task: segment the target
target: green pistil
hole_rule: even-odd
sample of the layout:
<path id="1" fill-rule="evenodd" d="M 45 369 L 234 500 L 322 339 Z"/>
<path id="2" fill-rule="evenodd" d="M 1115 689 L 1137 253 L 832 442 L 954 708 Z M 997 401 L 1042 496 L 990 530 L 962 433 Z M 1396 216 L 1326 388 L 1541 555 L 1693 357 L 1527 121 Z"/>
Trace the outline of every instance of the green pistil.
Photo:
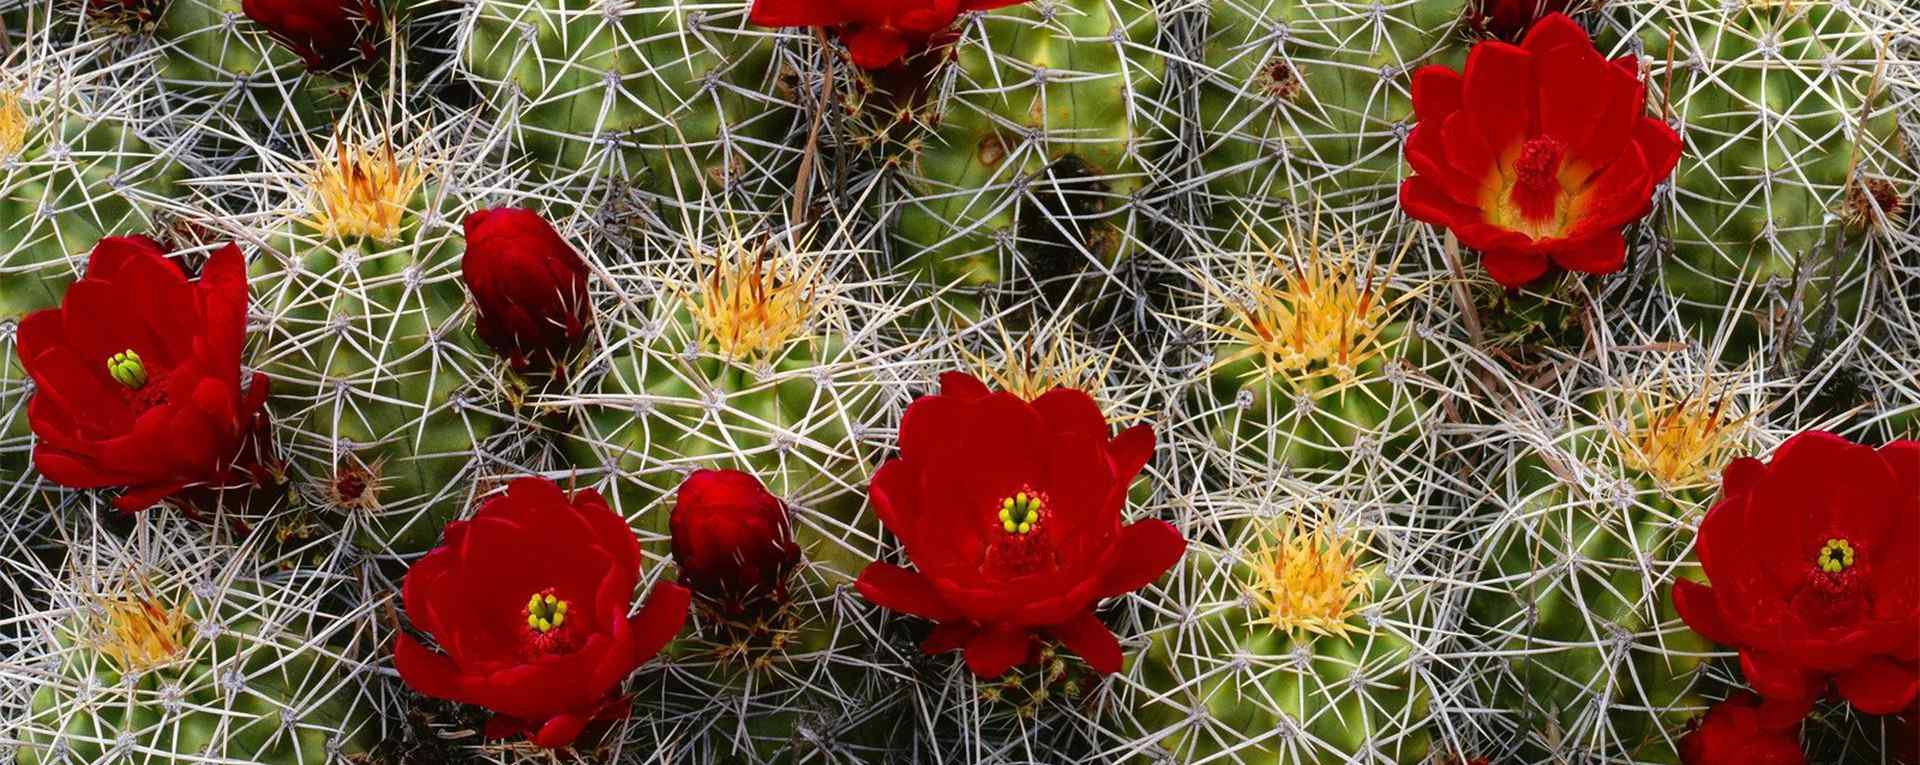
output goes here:
<path id="1" fill-rule="evenodd" d="M 528 627 L 544 634 L 561 626 L 565 621 L 569 605 L 567 601 L 557 599 L 553 594 L 535 594 L 530 597 L 526 610 Z"/>
<path id="2" fill-rule="evenodd" d="M 106 362 L 107 370 L 112 378 L 127 388 L 133 390 L 140 390 L 149 380 L 140 356 L 134 351 L 130 349 L 116 354 Z"/>
<path id="3" fill-rule="evenodd" d="M 1020 492 L 1014 496 L 1004 499 L 998 514 L 1002 527 L 1007 533 L 1028 534 L 1039 520 L 1044 505 L 1039 497 Z"/>
<path id="4" fill-rule="evenodd" d="M 1817 562 L 1819 567 L 1823 572 L 1835 574 L 1840 573 L 1853 565 L 1855 561 L 1855 550 L 1846 539 L 1833 538 L 1828 540 L 1821 550 Z"/>

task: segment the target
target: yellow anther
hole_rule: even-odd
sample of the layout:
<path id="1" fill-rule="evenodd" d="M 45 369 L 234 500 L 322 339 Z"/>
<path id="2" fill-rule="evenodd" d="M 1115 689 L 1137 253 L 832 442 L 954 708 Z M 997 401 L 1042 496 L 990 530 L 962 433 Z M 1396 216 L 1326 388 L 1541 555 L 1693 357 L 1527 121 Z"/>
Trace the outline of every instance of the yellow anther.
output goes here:
<path id="1" fill-rule="evenodd" d="M 1856 553 L 1854 549 L 1847 540 L 1836 538 L 1828 540 L 1821 550 L 1817 560 L 1817 565 L 1824 573 L 1839 573 L 1854 565 Z"/>
<path id="2" fill-rule="evenodd" d="M 134 351 L 130 349 L 116 354 L 106 362 L 107 370 L 112 378 L 129 389 L 137 390 L 143 387 L 149 379 L 140 356 Z"/>

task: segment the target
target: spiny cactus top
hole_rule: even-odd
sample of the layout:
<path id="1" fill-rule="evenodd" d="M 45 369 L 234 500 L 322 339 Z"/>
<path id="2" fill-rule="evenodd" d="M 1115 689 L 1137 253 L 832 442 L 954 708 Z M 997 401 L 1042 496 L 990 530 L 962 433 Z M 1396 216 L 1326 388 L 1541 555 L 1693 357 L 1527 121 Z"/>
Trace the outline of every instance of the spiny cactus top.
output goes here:
<path id="1" fill-rule="evenodd" d="M 29 411 L 37 438 L 35 465 L 43 474 L 62 484 L 80 488 L 127 487 L 114 504 L 125 511 L 141 510 L 191 485 L 231 480 L 238 456 L 247 451 L 270 385 L 260 372 L 243 389 L 240 365 L 249 297 L 243 255 L 232 244 L 213 253 L 198 282 L 190 282 L 160 245 L 147 238 L 105 238 L 92 252 L 86 277 L 69 288 L 60 308 L 33 313 L 20 325 L 20 355 L 38 387 Z"/>
<path id="2" fill-rule="evenodd" d="M 431 652 L 408 632 L 398 635 L 395 663 L 405 681 L 424 694 L 484 706 L 497 713 L 485 729 L 489 738 L 525 735 L 542 747 L 564 747 L 596 718 L 623 716 L 626 702 L 616 690 L 629 673 L 659 652 L 683 626 L 690 598 L 688 590 L 671 583 L 657 583 L 638 614 L 628 614 L 640 572 L 640 546 L 624 522 L 592 489 L 569 496 L 550 480 L 523 477 L 481 507 L 472 520 L 448 524 L 445 542 L 409 569 L 404 588 L 405 610 L 416 626 L 432 635 L 444 653 Z"/>
<path id="3" fill-rule="evenodd" d="M 1626 244 L 1620 229 L 1652 210 L 1652 189 L 1670 174 L 1680 155 L 1680 139 L 1663 122 L 1645 116 L 1645 87 L 1639 78 L 1637 58 L 1603 60 L 1579 25 L 1557 13 L 1536 24 L 1519 47 L 1492 40 L 1474 46 L 1464 73 L 1433 65 L 1414 73 L 1413 95 L 1419 122 L 1407 144 L 1408 161 L 1418 173 L 1402 185 L 1402 203 L 1413 218 L 1449 228 L 1468 246 L 1481 250 L 1489 273 L 1502 284 L 1519 287 L 1539 278 L 1552 266 L 1590 273 L 1609 273 L 1622 268 Z"/>
<path id="4" fill-rule="evenodd" d="M 1153 433 L 1149 426 L 1134 426 L 1109 441 L 1106 419 L 1086 393 L 1058 388 L 1029 403 L 1006 392 L 992 393 L 979 380 L 958 372 L 941 376 L 941 393 L 916 400 L 902 421 L 901 458 L 887 462 L 873 477 L 874 512 L 903 542 L 918 571 L 878 562 L 863 570 L 856 585 L 864 596 L 883 606 L 940 622 L 922 648 L 931 654 L 964 648 L 968 667 L 982 677 L 996 677 L 1027 658 L 1035 632 L 1057 638 L 1100 673 L 1118 672 L 1123 661 L 1119 644 L 1091 610 L 1098 600 L 1124 594 L 1149 584 L 1177 561 L 1187 545 L 1177 530 L 1159 519 L 1120 524 L 1129 485 L 1152 455 Z"/>

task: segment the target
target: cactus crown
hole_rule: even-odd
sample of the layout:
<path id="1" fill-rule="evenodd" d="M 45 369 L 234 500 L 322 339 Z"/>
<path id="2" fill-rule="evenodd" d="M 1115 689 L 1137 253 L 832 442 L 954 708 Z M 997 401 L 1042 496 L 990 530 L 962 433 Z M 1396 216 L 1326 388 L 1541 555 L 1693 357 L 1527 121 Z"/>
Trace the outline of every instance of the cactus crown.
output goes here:
<path id="1" fill-rule="evenodd" d="M 100 603 L 101 615 L 93 630 L 99 639 L 98 650 L 113 659 L 123 672 L 140 672 L 167 664 L 180 656 L 185 649 L 183 634 L 191 622 L 183 608 L 165 606 L 160 599 L 149 592 L 138 596 L 106 598 Z"/>
<path id="2" fill-rule="evenodd" d="M 1683 486 L 1698 483 L 1719 471 L 1739 444 L 1738 433 L 1748 418 L 1735 415 L 1727 395 L 1707 381 L 1690 392 L 1679 392 L 1677 384 L 1669 383 L 1657 389 L 1636 389 L 1626 393 L 1626 416 L 1615 427 L 1614 438 L 1621 460 L 1627 467 L 1648 474 L 1667 486 Z"/>
<path id="3" fill-rule="evenodd" d="M 1367 604 L 1371 575 L 1359 563 L 1360 547 L 1351 537 L 1325 528 L 1304 529 L 1298 521 L 1291 520 L 1277 526 L 1269 540 L 1263 539 L 1252 563 L 1253 574 L 1245 586 L 1253 605 L 1249 624 L 1264 625 L 1292 634 L 1330 635 L 1349 640 L 1356 629 L 1348 623 Z"/>
<path id="4" fill-rule="evenodd" d="M 315 160 L 308 172 L 308 185 L 311 195 L 308 224 L 324 235 L 335 238 L 365 238 L 384 243 L 396 241 L 410 200 L 425 179 L 426 171 L 418 157 L 402 159 L 396 151 L 390 135 L 382 136 L 376 149 L 373 140 L 360 138 L 351 130 L 343 129 L 335 133 L 330 151 L 314 147 Z"/>
<path id="5" fill-rule="evenodd" d="M 1266 258 L 1258 259 L 1243 278 L 1244 295 L 1239 299 L 1227 298 L 1234 320 L 1215 329 L 1245 347 L 1217 362 L 1216 369 L 1256 355 L 1266 362 L 1255 369 L 1257 373 L 1304 379 L 1328 376 L 1343 382 L 1351 379 L 1359 366 L 1387 349 L 1380 336 L 1390 321 L 1390 307 L 1376 282 L 1371 249 L 1336 238 L 1325 247 L 1318 236 L 1288 231 L 1284 255 L 1279 249 L 1261 245 Z"/>
<path id="6" fill-rule="evenodd" d="M 709 270 L 701 282 L 694 316 L 720 353 L 733 360 L 769 357 L 803 334 L 823 299 L 821 265 L 805 266 L 796 258 L 769 257 L 764 244 L 753 246 L 737 235 L 715 250 Z"/>
<path id="7" fill-rule="evenodd" d="M 28 122 L 26 114 L 21 106 L 18 94 L 8 90 L 0 90 L 0 159 L 10 158 L 18 154 L 25 145 Z"/>
<path id="8" fill-rule="evenodd" d="M 1101 381 L 1112 367 L 1113 356 L 1079 344 L 1070 326 L 1053 331 L 1037 330 L 1017 339 L 1001 326 L 998 354 L 962 351 L 968 365 L 978 377 L 989 382 L 995 387 L 1030 401 L 1056 388 L 1063 387 L 1078 389 L 1098 397 Z"/>

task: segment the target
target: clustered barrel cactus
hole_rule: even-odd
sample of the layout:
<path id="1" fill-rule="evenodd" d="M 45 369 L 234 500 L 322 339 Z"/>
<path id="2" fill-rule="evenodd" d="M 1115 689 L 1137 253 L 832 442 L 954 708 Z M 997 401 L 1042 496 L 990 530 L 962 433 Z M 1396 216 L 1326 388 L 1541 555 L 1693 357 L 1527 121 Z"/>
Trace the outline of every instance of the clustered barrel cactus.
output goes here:
<path id="1" fill-rule="evenodd" d="M 1920 765 L 1920 308 L 1920 12 L 1897 0 L 905 0 L 892 4 L 776 0 L 0 0 L 0 763 L 413 763 L 1112 762 L 1325 765 Z"/>

